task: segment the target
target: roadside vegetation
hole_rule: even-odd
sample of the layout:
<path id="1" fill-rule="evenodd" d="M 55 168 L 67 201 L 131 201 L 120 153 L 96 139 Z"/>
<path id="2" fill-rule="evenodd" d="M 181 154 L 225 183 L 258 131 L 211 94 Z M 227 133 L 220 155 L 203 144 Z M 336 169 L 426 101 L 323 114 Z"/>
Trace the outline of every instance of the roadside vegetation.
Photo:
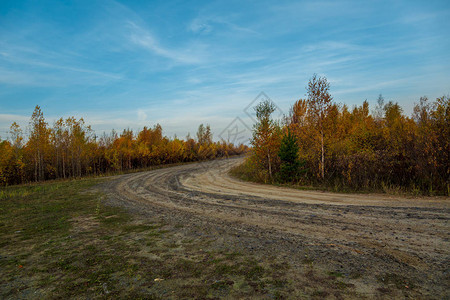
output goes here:
<path id="1" fill-rule="evenodd" d="M 46 121 L 40 107 L 36 106 L 31 118 L 29 128 L 29 135 L 24 136 L 23 131 L 16 122 L 10 126 L 10 140 L 0 140 L 0 185 L 9 185 L 63 178 L 61 179 L 121 172 L 161 165 L 205 160 L 241 154 L 248 149 L 245 145 L 236 146 L 231 143 L 221 142 L 213 142 L 210 126 L 201 124 L 198 129 L 196 141 L 188 135 L 185 140 L 163 136 L 162 127 L 158 124 L 151 128 L 144 127 L 141 131 L 136 133 L 129 129 L 124 130 L 120 135 L 113 130 L 109 135 L 105 133 L 98 138 L 94 132 L 83 120 L 70 117 L 66 119 L 60 118 L 50 127 Z"/>
<path id="2" fill-rule="evenodd" d="M 246 252 L 230 245 L 230 248 L 214 247 L 214 241 L 219 238 L 202 230 L 201 238 L 187 234 L 183 227 L 188 224 L 168 224 L 157 216 L 153 218 L 131 215 L 122 209 L 106 205 L 104 195 L 91 188 L 106 179 L 80 179 L 0 188 L 0 299 L 43 298 L 70 298 L 74 297 L 115 299 L 120 298 L 170 299 L 191 298 L 201 299 L 227 297 L 235 298 L 262 297 L 275 298 L 298 297 L 321 298 L 328 295 L 338 298 L 347 295 L 356 295 L 352 285 L 346 279 L 316 267 L 312 261 L 306 261 L 302 268 L 293 269 L 285 259 L 278 257 L 265 257 Z"/>
<path id="3" fill-rule="evenodd" d="M 253 130 L 252 151 L 245 163 L 233 170 L 232 174 L 246 180 L 267 183 L 272 183 L 321 188 L 336 191 L 380 191 L 390 193 L 403 193 L 419 195 L 450 195 L 450 98 L 446 95 L 431 102 L 425 97 L 421 97 L 419 103 L 415 104 L 412 117 L 404 116 L 401 106 L 391 101 L 386 103 L 382 96 L 379 96 L 377 106 L 371 112 L 367 101 L 350 109 L 345 105 L 335 103 L 330 93 L 330 86 L 326 78 L 315 75 L 310 80 L 307 87 L 307 98 L 296 101 L 293 105 L 288 116 L 281 121 L 272 119 L 271 115 L 275 109 L 274 104 L 268 100 L 262 102 L 255 108 L 258 121 Z"/>

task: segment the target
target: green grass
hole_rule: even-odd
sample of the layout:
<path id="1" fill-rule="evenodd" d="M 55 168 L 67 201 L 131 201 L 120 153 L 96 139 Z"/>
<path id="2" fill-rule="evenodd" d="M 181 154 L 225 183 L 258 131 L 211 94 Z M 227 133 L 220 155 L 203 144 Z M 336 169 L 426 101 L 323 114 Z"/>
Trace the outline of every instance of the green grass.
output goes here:
<path id="1" fill-rule="evenodd" d="M 327 294 L 340 295 L 353 294 L 352 289 L 338 282 L 339 276 L 321 276 L 310 266 L 308 276 L 302 275 L 303 270 L 292 269 L 288 263 L 275 257 L 267 258 L 236 251 L 232 248 L 217 250 L 212 246 L 214 239 L 194 239 L 180 234 L 180 224 L 163 224 L 159 221 L 130 215 L 122 209 L 104 205 L 104 195 L 92 191 L 91 187 L 106 179 L 86 179 L 0 188 L 0 298 L 126 298 L 166 299 L 191 298 L 218 298 L 222 297 L 237 298 L 294 298 Z"/>

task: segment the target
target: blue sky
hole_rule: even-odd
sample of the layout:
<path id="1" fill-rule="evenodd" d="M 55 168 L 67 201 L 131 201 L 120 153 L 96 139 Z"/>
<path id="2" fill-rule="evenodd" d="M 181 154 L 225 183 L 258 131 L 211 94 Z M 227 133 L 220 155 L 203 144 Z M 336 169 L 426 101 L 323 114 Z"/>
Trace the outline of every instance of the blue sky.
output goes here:
<path id="1" fill-rule="evenodd" d="M 398 101 L 409 115 L 420 96 L 426 95 L 432 99 L 450 93 L 450 1 L 157 1 L 39 1 L 1 0 L 0 5 L 0 136 L 5 139 L 10 125 L 14 120 L 25 127 L 36 104 L 40 105 L 50 125 L 57 117 L 83 117 L 98 132 L 129 128 L 138 129 L 160 123 L 166 135 L 183 137 L 189 132 L 194 135 L 199 123 L 210 123 L 216 137 L 236 116 L 248 124 L 252 123 L 243 110 L 262 90 L 286 113 L 295 100 L 304 97 L 307 81 L 315 72 L 328 78 L 335 101 L 352 106 L 367 99 L 372 105 L 381 92 L 387 100 Z"/>

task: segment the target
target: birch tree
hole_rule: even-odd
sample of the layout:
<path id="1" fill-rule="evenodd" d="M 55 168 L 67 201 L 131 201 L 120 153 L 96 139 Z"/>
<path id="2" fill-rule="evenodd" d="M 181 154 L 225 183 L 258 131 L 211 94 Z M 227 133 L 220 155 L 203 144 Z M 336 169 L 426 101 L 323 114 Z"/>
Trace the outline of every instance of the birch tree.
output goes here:
<path id="1" fill-rule="evenodd" d="M 315 73 L 309 81 L 307 88 L 307 98 L 309 109 L 313 116 L 313 120 L 319 133 L 320 142 L 321 148 L 321 156 L 319 170 L 320 168 L 322 180 L 325 176 L 325 154 L 324 141 L 325 139 L 324 122 L 333 99 L 329 93 L 330 85 L 326 78 L 327 77 L 319 77 Z"/>
<path id="2" fill-rule="evenodd" d="M 278 162 L 278 155 L 277 155 L 280 143 L 281 135 L 281 130 L 277 123 L 271 119 L 271 115 L 275 110 L 274 104 L 269 100 L 265 100 L 257 105 L 255 108 L 256 112 L 257 122 L 254 126 L 253 135 L 251 142 L 256 160 L 261 166 L 267 170 L 270 180 L 273 180 L 273 175 L 274 163 Z"/>

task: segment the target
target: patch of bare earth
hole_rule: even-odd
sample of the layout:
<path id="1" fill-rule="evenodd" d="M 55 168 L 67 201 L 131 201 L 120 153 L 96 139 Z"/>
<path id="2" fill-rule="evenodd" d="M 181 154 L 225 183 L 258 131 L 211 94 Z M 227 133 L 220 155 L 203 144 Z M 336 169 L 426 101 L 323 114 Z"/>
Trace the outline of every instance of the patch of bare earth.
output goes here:
<path id="1" fill-rule="evenodd" d="M 229 177 L 228 172 L 231 167 L 242 162 L 241 158 L 199 163 L 120 176 L 102 185 L 102 190 L 108 193 L 108 201 L 113 204 L 123 206 L 141 215 L 158 216 L 170 224 L 175 224 L 179 234 L 185 238 L 214 240 L 209 247 L 220 249 L 227 248 L 250 253 L 256 257 L 275 257 L 289 263 L 294 284 L 303 285 L 302 290 L 313 289 L 317 297 L 328 296 L 327 281 L 321 281 L 319 274 L 340 278 L 342 289 L 360 297 L 387 297 L 444 298 L 449 296 L 449 233 L 450 199 L 446 197 L 422 198 L 409 198 L 379 194 L 340 194 L 312 191 L 304 191 L 245 182 Z"/>
<path id="2" fill-rule="evenodd" d="M 99 227 L 99 223 L 98 219 L 93 216 L 78 216 L 76 217 L 75 217 L 70 220 L 72 224 L 72 230 L 74 233 L 78 233 L 87 232 L 94 230 Z"/>

